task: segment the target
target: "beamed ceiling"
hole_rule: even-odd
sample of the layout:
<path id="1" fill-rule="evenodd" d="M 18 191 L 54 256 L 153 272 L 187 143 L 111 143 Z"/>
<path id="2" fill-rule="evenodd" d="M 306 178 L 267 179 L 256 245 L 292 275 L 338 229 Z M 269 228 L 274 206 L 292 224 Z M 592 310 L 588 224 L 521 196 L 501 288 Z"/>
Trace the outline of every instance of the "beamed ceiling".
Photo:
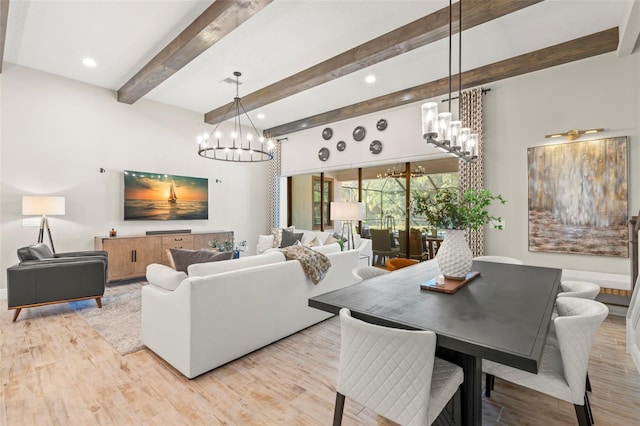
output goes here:
<path id="1" fill-rule="evenodd" d="M 280 136 L 325 124 L 444 95 L 448 93 L 449 21 L 449 2 L 440 0 L 276 0 L 200 1 L 196 0 L 84 1 L 0 0 L 0 52 L 2 72 L 15 64 L 114 90 L 118 101 L 131 105 L 148 99 L 203 113 L 203 121 L 216 125 L 235 96 L 235 85 L 227 83 L 235 71 L 242 71 L 240 97 L 253 122 L 271 136 Z M 462 88 L 488 86 L 491 82 L 610 52 L 622 57 L 637 53 L 640 28 L 640 0 L 462 0 L 462 52 L 459 56 L 459 3 L 453 3 L 452 46 L 453 75 L 457 73 L 461 56 Z M 80 60 L 91 56 L 99 65 L 93 69 L 84 68 Z M 377 78 L 375 84 L 364 83 L 364 77 L 371 74 Z M 452 90 L 456 92 L 458 79 L 454 76 Z"/>

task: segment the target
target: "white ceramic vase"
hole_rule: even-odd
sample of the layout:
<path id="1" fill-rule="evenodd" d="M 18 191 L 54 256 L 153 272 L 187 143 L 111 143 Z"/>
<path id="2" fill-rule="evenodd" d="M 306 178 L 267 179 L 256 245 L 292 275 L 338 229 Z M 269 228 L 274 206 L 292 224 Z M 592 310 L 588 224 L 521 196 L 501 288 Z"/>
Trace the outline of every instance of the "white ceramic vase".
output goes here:
<path id="1" fill-rule="evenodd" d="M 464 279 L 471 270 L 473 260 L 473 256 L 466 239 L 464 230 L 446 230 L 445 236 L 442 245 L 438 250 L 436 258 L 440 271 L 445 278 L 454 279 Z"/>

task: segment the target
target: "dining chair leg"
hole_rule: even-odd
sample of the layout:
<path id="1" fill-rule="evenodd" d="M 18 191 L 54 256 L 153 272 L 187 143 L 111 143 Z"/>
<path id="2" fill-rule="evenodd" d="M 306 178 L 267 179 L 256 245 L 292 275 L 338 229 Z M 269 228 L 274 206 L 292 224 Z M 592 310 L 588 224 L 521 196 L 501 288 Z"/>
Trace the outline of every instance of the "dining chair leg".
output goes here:
<path id="1" fill-rule="evenodd" d="M 586 393 L 585 391 L 585 405 L 587 408 L 587 409 L 591 423 L 594 424 L 596 424 L 595 423 L 592 410 L 590 403 L 590 402 L 587 391 Z"/>
<path id="2" fill-rule="evenodd" d="M 589 392 L 593 391 L 592 390 L 588 373 L 587 371 L 586 380 L 586 390 Z"/>
<path id="3" fill-rule="evenodd" d="M 485 395 L 488 399 L 490 396 L 492 388 L 493 390 L 494 384 L 495 376 L 492 375 L 486 372 L 485 377 Z"/>
<path id="4" fill-rule="evenodd" d="M 584 405 L 580 405 L 574 404 L 574 406 L 578 423 L 579 426 L 590 426 L 592 425 L 590 417 L 588 413 L 587 405 L 586 404 L 586 400 Z"/>
<path id="5" fill-rule="evenodd" d="M 345 396 L 338 392 L 336 392 L 336 400 L 334 413 L 333 426 L 340 426 L 342 422 L 343 413 L 345 400 Z"/>

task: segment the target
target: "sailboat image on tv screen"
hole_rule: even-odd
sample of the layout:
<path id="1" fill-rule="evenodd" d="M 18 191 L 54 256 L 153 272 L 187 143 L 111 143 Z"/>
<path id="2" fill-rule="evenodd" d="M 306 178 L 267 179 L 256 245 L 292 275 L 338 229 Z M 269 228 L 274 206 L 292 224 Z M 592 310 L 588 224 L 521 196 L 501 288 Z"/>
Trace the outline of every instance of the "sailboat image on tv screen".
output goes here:
<path id="1" fill-rule="evenodd" d="M 208 179 L 202 178 L 134 171 L 124 171 L 124 220 L 208 220 Z"/>
<path id="2" fill-rule="evenodd" d="M 168 200 L 169 202 L 175 204 L 177 200 L 177 197 L 175 192 L 174 185 L 175 184 L 171 183 L 170 188 L 170 192 Z"/>

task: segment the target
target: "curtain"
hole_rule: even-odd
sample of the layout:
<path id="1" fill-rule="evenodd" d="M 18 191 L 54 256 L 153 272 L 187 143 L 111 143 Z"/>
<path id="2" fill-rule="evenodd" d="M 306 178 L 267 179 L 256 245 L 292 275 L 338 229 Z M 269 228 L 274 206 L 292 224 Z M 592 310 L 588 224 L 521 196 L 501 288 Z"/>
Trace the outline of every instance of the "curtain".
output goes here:
<path id="1" fill-rule="evenodd" d="M 483 189 L 483 92 L 481 88 L 462 91 L 460 98 L 460 118 L 464 127 L 471 127 L 471 133 L 478 133 L 478 159 L 474 162 L 467 162 L 463 160 L 459 160 L 459 183 L 458 185 L 460 190 L 471 189 Z M 467 237 L 470 248 L 474 256 L 480 256 L 484 254 L 484 229 L 482 228 L 476 231 L 467 230 Z"/>
<path id="2" fill-rule="evenodd" d="M 275 138 L 273 152 L 274 158 L 269 162 L 268 177 L 268 204 L 267 208 L 268 220 L 268 229 L 266 230 L 266 234 L 270 233 L 272 228 L 279 228 L 280 206 L 280 186 L 281 164 L 281 142 Z"/>

